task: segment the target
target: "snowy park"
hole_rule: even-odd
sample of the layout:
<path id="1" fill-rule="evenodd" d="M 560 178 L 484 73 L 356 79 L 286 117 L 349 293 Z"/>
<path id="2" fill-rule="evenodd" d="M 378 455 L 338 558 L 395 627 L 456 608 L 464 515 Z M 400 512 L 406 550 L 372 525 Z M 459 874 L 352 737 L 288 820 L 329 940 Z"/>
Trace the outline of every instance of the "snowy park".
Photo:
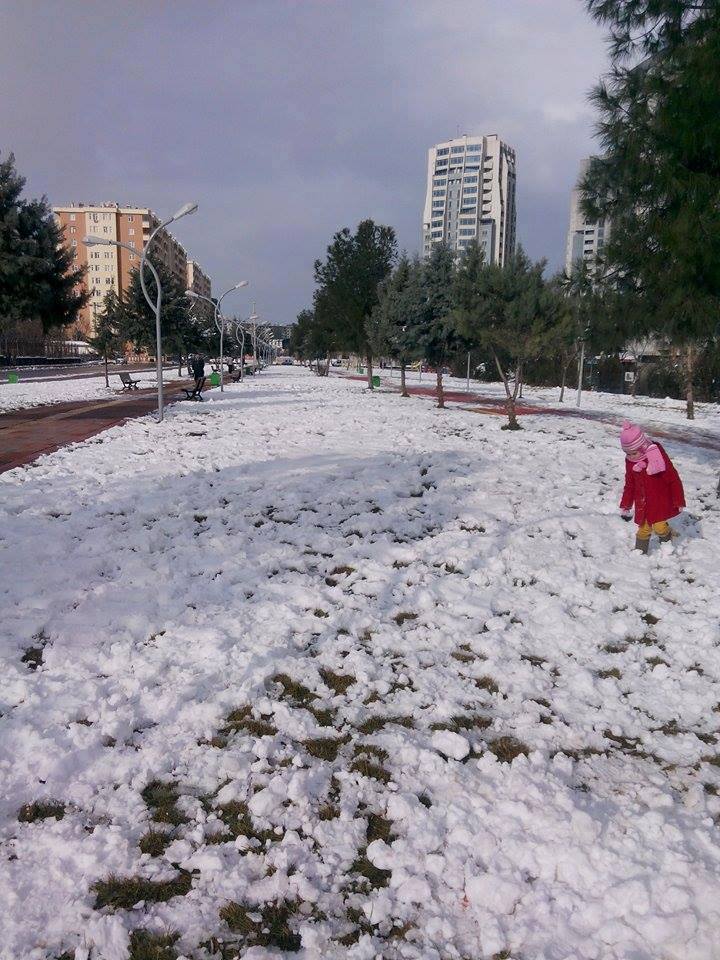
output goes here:
<path id="1" fill-rule="evenodd" d="M 122 960 L 127 957 L 268 960 L 282 956 L 368 960 L 709 960 L 720 957 L 720 751 L 717 453 L 693 441 L 720 433 L 709 407 L 693 427 L 680 406 L 612 401 L 612 413 L 675 428 L 677 438 L 663 441 L 683 479 L 688 508 L 672 523 L 677 536 L 643 556 L 633 549 L 634 528 L 618 512 L 625 468 L 615 423 L 540 413 L 522 417 L 522 431 L 503 431 L 503 418 L 365 386 L 344 376 L 314 377 L 304 368 L 273 367 L 251 381 L 208 392 L 205 404 L 174 404 L 162 424 L 141 417 L 0 476 L 0 650 L 4 679 L 0 704 L 0 893 L 3 960 Z"/>

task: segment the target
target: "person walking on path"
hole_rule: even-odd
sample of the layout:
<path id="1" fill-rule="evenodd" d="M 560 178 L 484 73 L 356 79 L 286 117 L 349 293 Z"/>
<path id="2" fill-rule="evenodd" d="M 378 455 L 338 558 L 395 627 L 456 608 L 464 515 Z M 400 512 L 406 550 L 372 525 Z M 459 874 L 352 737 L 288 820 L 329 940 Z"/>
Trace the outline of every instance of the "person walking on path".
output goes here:
<path id="1" fill-rule="evenodd" d="M 683 485 L 677 471 L 662 445 L 651 441 L 638 425 L 624 421 L 620 438 L 621 446 L 626 456 L 624 488 L 620 504 L 624 519 L 631 520 L 632 514 L 631 509 L 634 505 L 634 519 L 638 527 L 635 548 L 647 555 L 652 532 L 656 534 L 662 542 L 669 542 L 674 534 L 667 521 L 680 513 L 685 504 Z"/>

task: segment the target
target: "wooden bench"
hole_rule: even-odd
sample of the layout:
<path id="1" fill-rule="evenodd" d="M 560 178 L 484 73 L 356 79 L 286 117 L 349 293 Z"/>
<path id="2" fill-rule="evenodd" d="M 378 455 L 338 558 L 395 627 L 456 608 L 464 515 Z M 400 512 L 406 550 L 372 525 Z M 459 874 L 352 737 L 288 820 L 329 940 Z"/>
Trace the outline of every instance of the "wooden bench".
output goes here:
<path id="1" fill-rule="evenodd" d="M 141 381 L 139 379 L 135 380 L 132 379 L 129 373 L 123 372 L 119 373 L 122 384 L 122 390 L 138 390 L 138 385 Z"/>

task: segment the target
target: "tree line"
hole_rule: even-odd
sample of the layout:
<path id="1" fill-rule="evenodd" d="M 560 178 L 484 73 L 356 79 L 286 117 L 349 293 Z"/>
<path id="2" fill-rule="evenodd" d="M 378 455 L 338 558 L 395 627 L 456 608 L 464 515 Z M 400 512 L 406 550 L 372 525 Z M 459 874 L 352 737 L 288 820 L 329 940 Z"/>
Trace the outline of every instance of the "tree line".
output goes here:
<path id="1" fill-rule="evenodd" d="M 667 392 L 676 386 L 684 392 L 688 418 L 693 418 L 696 393 L 718 399 L 720 380 L 720 49 L 720 4 L 709 0 L 585 0 L 590 15 L 609 30 L 610 70 L 590 96 L 599 114 L 597 129 L 602 153 L 592 158 L 581 185 L 585 214 L 592 220 L 606 219 L 611 227 L 602 258 L 589 268 L 578 263 L 570 276 L 544 277 L 543 263 L 532 263 L 520 249 L 503 267 L 483 262 L 478 246 L 469 246 L 459 257 L 439 243 L 426 260 L 398 257 L 394 230 L 368 221 L 334 235 L 324 261 L 315 261 L 316 288 L 311 308 L 300 312 L 293 330 L 292 349 L 301 358 L 318 359 L 339 351 L 364 356 L 371 388 L 373 359 L 390 357 L 400 366 L 403 394 L 405 368 L 423 360 L 435 368 L 439 406 L 443 404 L 442 368 L 458 368 L 469 351 L 478 365 L 492 368 L 504 383 L 510 424 L 515 425 L 514 406 L 524 381 L 561 383 L 561 398 L 583 344 L 592 359 L 608 364 L 620 355 L 635 361 L 635 382 L 644 370 L 648 346 L 659 349 L 662 360 L 653 372 Z"/>

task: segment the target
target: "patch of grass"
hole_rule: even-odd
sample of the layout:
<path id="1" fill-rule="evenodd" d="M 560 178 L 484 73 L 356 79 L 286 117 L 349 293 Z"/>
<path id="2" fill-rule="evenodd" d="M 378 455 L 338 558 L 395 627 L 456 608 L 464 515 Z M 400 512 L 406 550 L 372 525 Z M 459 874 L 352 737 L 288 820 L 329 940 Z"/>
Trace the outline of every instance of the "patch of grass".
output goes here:
<path id="1" fill-rule="evenodd" d="M 519 756 L 529 754 L 529 747 L 518 739 L 512 736 L 504 736 L 487 742 L 488 750 L 494 754 L 500 762 L 506 763 L 510 763 Z"/>
<path id="2" fill-rule="evenodd" d="M 383 767 L 378 764 L 373 762 L 365 756 L 358 756 L 350 766 L 350 770 L 358 773 L 363 776 L 377 780 L 385 785 L 391 781 L 391 774 Z"/>
<path id="3" fill-rule="evenodd" d="M 312 714 L 319 726 L 324 727 L 330 727 L 334 726 L 335 718 L 333 711 L 328 708 L 313 707 L 309 705 L 305 705 L 305 708 Z"/>
<path id="4" fill-rule="evenodd" d="M 295 703 L 306 707 L 319 697 L 315 693 L 298 681 L 293 679 L 289 675 L 280 673 L 273 676 L 272 680 L 283 688 L 282 697 Z"/>
<path id="5" fill-rule="evenodd" d="M 330 613 L 320 608 L 316 608 L 313 612 L 314 616 L 320 618 L 328 618 Z"/>
<path id="6" fill-rule="evenodd" d="M 535 667 L 540 667 L 545 664 L 546 660 L 540 657 L 534 655 L 528 654 L 522 654 L 520 657 L 521 660 L 528 662 Z"/>
<path id="7" fill-rule="evenodd" d="M 617 679 L 621 679 L 622 675 L 618 668 L 612 668 L 608 669 L 599 671 L 597 675 L 600 679 L 613 678 Z"/>
<path id="8" fill-rule="evenodd" d="M 624 652 L 627 648 L 627 644 L 617 643 L 608 643 L 602 648 L 604 652 L 615 654 L 619 654 Z"/>
<path id="9" fill-rule="evenodd" d="M 366 839 L 368 844 L 376 840 L 382 840 L 387 843 L 391 843 L 394 838 L 392 831 L 392 822 L 379 814 L 373 813 L 368 813 L 367 820 Z"/>
<path id="10" fill-rule="evenodd" d="M 187 818 L 178 810 L 176 803 L 179 797 L 176 783 L 156 780 L 149 783 L 141 793 L 143 799 L 152 812 L 152 818 L 157 822 L 166 823 L 177 826 L 188 822 Z"/>
<path id="11" fill-rule="evenodd" d="M 170 881 L 154 881 L 141 877 L 120 877 L 112 875 L 105 880 L 97 881 L 92 888 L 96 895 L 94 909 L 98 910 L 107 907 L 114 909 L 130 909 L 140 901 L 155 903 L 168 901 L 174 897 L 187 895 L 192 887 L 190 873 L 182 872 Z"/>
<path id="12" fill-rule="evenodd" d="M 451 657 L 456 660 L 462 663 L 471 663 L 476 659 L 475 655 L 464 651 L 458 651 L 451 652 Z"/>
<path id="13" fill-rule="evenodd" d="M 337 757 L 339 749 L 348 741 L 348 737 L 340 738 L 329 737 L 327 738 L 315 738 L 304 741 L 303 745 L 310 755 L 316 758 L 329 762 L 333 762 Z"/>
<path id="14" fill-rule="evenodd" d="M 130 940 L 128 960 L 177 960 L 178 954 L 174 946 L 180 936 L 180 933 L 162 934 L 156 934 L 143 930 L 134 930 L 130 936 Z"/>
<path id="15" fill-rule="evenodd" d="M 373 744 L 356 744 L 353 751 L 353 756 L 368 755 L 377 758 L 381 763 L 387 760 L 389 756 L 388 752 L 383 748 Z"/>
<path id="16" fill-rule="evenodd" d="M 413 621 L 418 618 L 418 614 L 416 613 L 406 611 L 402 611 L 397 614 L 392 618 L 398 626 L 402 626 L 402 624 L 408 621 Z"/>
<path id="17" fill-rule="evenodd" d="M 18 813 L 18 821 L 25 823 L 30 823 L 42 820 L 53 818 L 58 821 L 63 819 L 66 811 L 65 804 L 59 801 L 50 800 L 46 801 L 35 801 L 22 807 Z"/>
<path id="18" fill-rule="evenodd" d="M 479 689 L 485 690 L 491 694 L 495 694 L 499 692 L 499 687 L 493 678 L 485 674 L 484 676 L 474 679 L 475 686 Z"/>
<path id="19" fill-rule="evenodd" d="M 647 624 L 653 626 L 659 623 L 659 618 L 652 614 L 648 612 L 642 616 L 642 620 Z"/>
<path id="20" fill-rule="evenodd" d="M 333 690 L 337 695 L 341 695 L 345 693 L 349 687 L 356 683 L 356 676 L 339 674 L 327 668 L 321 668 L 320 674 L 325 684 Z"/>
<path id="21" fill-rule="evenodd" d="M 333 577 L 338 576 L 345 575 L 349 575 L 355 572 L 355 568 L 351 566 L 347 565 L 341 565 L 337 566 L 331 570 L 329 575 Z"/>
<path id="22" fill-rule="evenodd" d="M 607 591 L 611 589 L 612 584 L 608 582 L 600 580 L 596 580 L 595 583 L 596 588 L 603 591 Z"/>
<path id="23" fill-rule="evenodd" d="M 322 821 L 327 821 L 337 819 L 340 815 L 340 808 L 331 803 L 325 803 L 318 810 L 318 818 Z"/>
<path id="24" fill-rule="evenodd" d="M 391 871 L 378 868 L 366 857 L 366 848 L 359 850 L 359 855 L 350 868 L 349 873 L 358 874 L 368 882 L 371 888 L 378 889 L 388 886 L 391 875 Z"/>
<path id="25" fill-rule="evenodd" d="M 290 921 L 297 910 L 297 903 L 285 901 L 278 903 L 269 903 L 256 908 L 251 908 L 235 902 L 226 903 L 220 910 L 219 915 L 232 931 L 239 934 L 244 938 L 246 946 L 274 947 L 289 952 L 298 952 L 301 947 L 301 937 L 290 928 Z"/>
<path id="26" fill-rule="evenodd" d="M 485 730 L 493 723 L 492 718 L 482 715 L 455 715 L 447 721 L 434 723 L 429 727 L 433 731 L 447 730 L 458 733 L 474 729 Z"/>
<path id="27" fill-rule="evenodd" d="M 278 732 L 276 727 L 268 721 L 262 719 L 248 718 L 242 722 L 238 729 L 242 730 L 256 737 L 273 736 Z"/>
<path id="28" fill-rule="evenodd" d="M 143 854 L 148 854 L 153 857 L 158 857 L 162 855 L 167 847 L 172 841 L 170 834 L 164 832 L 150 829 L 141 838 L 138 845 L 140 850 Z"/>
<path id="29" fill-rule="evenodd" d="M 254 822 L 247 805 L 244 801 L 234 800 L 220 806 L 216 812 L 227 828 L 228 834 L 224 839 L 228 840 L 243 836 L 256 841 L 263 845 L 269 841 L 277 838 L 272 829 L 267 830 L 257 827 Z M 222 842 L 213 837 L 214 842 Z"/>
<path id="30" fill-rule="evenodd" d="M 30 670 L 33 671 L 37 670 L 43 663 L 43 646 L 31 647 L 26 648 L 21 659 L 22 662 L 27 665 Z"/>
<path id="31" fill-rule="evenodd" d="M 429 810 L 432 806 L 432 802 L 430 798 L 427 794 L 420 794 L 418 797 L 419 802 Z"/>

